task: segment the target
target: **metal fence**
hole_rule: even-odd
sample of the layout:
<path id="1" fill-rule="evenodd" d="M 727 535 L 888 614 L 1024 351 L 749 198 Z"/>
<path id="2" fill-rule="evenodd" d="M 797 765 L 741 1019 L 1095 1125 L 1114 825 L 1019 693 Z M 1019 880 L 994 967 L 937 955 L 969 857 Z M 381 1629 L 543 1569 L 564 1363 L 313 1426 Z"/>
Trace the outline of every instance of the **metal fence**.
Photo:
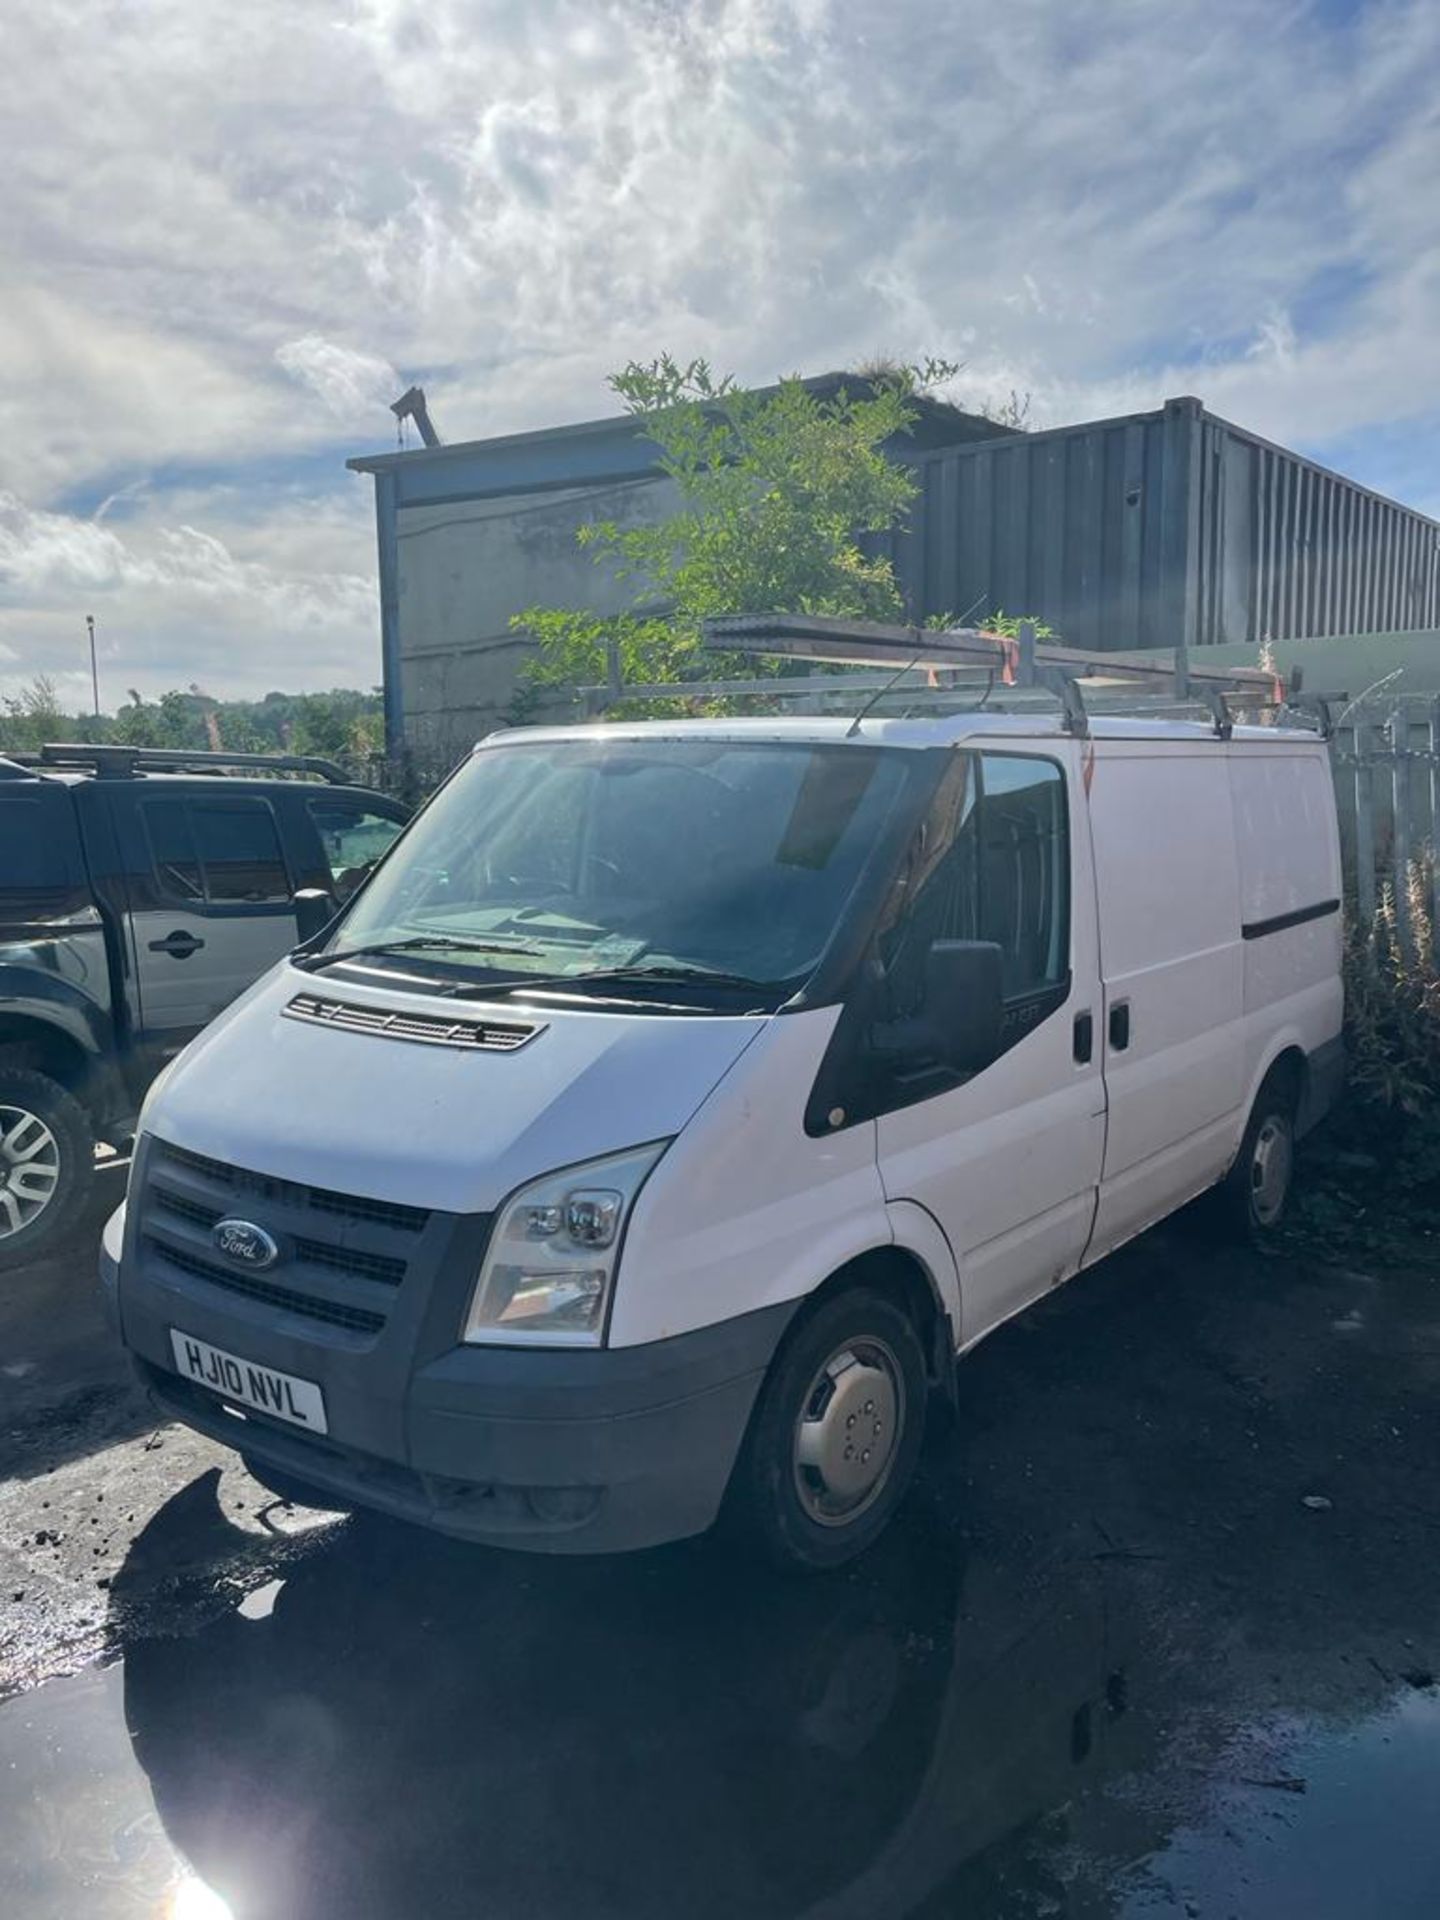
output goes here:
<path id="1" fill-rule="evenodd" d="M 1440 697 L 1402 697 L 1382 711 L 1359 709 L 1342 723 L 1332 745 L 1345 872 L 1350 900 L 1361 925 L 1370 925 L 1381 906 L 1393 906 L 1401 946 L 1414 955 L 1428 946 L 1430 958 L 1440 962 L 1440 749 Z"/>
<path id="2" fill-rule="evenodd" d="M 465 754 L 461 752 L 405 750 L 399 753 L 347 757 L 342 763 L 348 775 L 356 784 L 376 789 L 415 807 L 439 786 Z"/>

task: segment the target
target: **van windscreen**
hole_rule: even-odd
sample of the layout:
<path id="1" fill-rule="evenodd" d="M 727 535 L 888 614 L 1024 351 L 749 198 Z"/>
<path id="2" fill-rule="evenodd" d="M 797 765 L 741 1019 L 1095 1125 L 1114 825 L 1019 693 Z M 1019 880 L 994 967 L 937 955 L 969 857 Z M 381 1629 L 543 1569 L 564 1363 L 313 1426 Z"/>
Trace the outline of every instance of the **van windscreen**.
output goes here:
<path id="1" fill-rule="evenodd" d="M 904 750 L 808 743 L 619 738 L 511 744 L 479 752 L 432 802 L 340 928 L 331 952 L 396 944 L 417 951 L 433 940 L 436 962 L 488 980 L 564 979 L 647 971 L 731 976 L 732 983 L 794 989 L 814 970 L 907 776 Z"/>

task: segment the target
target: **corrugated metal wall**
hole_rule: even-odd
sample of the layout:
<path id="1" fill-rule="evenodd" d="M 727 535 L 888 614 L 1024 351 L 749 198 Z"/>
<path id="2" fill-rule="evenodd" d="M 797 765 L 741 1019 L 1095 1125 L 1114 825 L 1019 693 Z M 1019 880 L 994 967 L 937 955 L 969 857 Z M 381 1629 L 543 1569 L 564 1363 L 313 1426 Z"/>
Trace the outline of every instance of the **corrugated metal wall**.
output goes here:
<path id="1" fill-rule="evenodd" d="M 897 569 L 914 617 L 1033 613 L 1053 625 L 1067 644 L 1106 651 L 1174 645 L 1180 636 L 1193 646 L 1440 625 L 1440 525 L 1204 412 L 1198 401 L 1181 398 L 1155 412 L 922 454 L 914 464 L 921 487 L 908 532 L 894 544 Z"/>

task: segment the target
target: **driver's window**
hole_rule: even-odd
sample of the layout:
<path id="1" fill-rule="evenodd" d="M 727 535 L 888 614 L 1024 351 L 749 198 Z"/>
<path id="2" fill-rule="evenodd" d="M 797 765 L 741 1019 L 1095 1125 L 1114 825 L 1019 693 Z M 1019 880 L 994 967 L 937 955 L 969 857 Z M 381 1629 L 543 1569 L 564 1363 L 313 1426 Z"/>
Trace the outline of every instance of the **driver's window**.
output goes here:
<path id="1" fill-rule="evenodd" d="M 958 760 L 912 853 L 911 866 L 894 921 L 882 935 L 880 948 L 892 1016 L 918 1014 L 924 990 L 925 956 L 935 940 L 993 940 L 1002 950 L 1005 998 L 1013 1003 L 1054 988 L 1065 979 L 1069 964 L 1069 852 L 1064 776 L 1058 763 L 1036 756 L 987 753 Z"/>
<path id="2" fill-rule="evenodd" d="M 924 996 L 926 955 L 936 940 L 979 939 L 979 899 L 978 764 L 972 755 L 959 757 L 915 843 L 893 924 L 881 935 L 880 957 L 885 971 L 890 1015 L 897 1018 L 919 1014 Z"/>
<path id="3" fill-rule="evenodd" d="M 1060 985 L 1069 969 L 1069 849 L 1064 777 L 1057 763 L 1034 756 L 983 754 L 978 938 L 1002 947 L 1006 1000 L 1022 999 Z"/>

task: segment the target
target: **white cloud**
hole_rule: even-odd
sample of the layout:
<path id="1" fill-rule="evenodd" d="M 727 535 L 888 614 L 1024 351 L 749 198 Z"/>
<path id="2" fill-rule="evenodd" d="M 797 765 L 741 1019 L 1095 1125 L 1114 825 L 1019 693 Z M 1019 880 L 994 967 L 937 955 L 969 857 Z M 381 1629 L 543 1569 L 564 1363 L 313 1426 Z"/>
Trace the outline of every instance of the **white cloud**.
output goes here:
<path id="1" fill-rule="evenodd" d="M 393 367 L 383 358 L 349 348 L 318 333 L 309 333 L 276 348 L 275 359 L 285 371 L 314 391 L 334 417 L 360 432 L 371 426 L 380 409 L 399 396 L 401 382 Z"/>
<path id="2" fill-rule="evenodd" d="M 96 521 L 28 507 L 12 494 L 0 492 L 0 693 L 12 692 L 40 672 L 63 673 L 84 642 L 84 616 L 96 617 L 101 678 L 112 704 L 132 685 L 150 695 L 197 680 L 213 691 L 257 694 L 277 686 L 370 685 L 378 675 L 375 587 L 350 518 L 329 501 L 286 500 L 277 524 L 234 524 L 229 541 L 192 522 L 132 521 L 123 536 Z M 216 522 L 230 521 L 234 507 L 221 496 L 181 502 Z"/>
<path id="3" fill-rule="evenodd" d="M 1256 429 L 1316 451 L 1369 434 L 1379 450 L 1434 405 L 1433 356 L 1439 326 L 1440 10 L 1429 0 L 1257 9 L 1253 0 L 891 0 L 492 0 L 336 0 L 324 10 L 268 0 L 154 0 L 96 21 L 89 0 L 53 0 L 8 19 L 0 107 L 8 125 L 0 326 L 0 479 L 31 512 L 3 629 L 28 664 L 86 592 L 142 609 L 150 658 L 167 663 L 189 650 L 213 677 L 327 678 L 346 622 L 358 679 L 373 672 L 374 603 L 361 610 L 372 565 L 366 490 L 342 474 L 345 453 L 394 444 L 387 400 L 422 377 L 440 430 L 454 440 L 605 411 L 604 374 L 632 355 L 700 353 L 748 378 L 849 363 L 877 349 L 964 359 L 963 397 L 1032 389 L 1036 424 L 1122 410 L 1188 391 Z"/>

